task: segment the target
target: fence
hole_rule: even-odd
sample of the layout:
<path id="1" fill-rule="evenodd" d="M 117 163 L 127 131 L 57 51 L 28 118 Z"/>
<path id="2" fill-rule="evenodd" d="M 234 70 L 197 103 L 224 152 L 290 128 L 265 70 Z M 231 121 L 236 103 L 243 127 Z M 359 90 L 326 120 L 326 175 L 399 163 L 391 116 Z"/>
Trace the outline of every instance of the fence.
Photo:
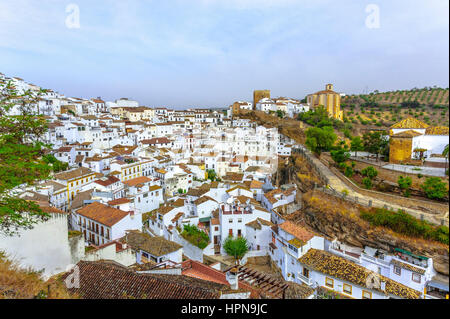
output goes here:
<path id="1" fill-rule="evenodd" d="M 330 170 L 328 168 L 308 150 L 304 147 L 300 145 L 296 146 L 298 147 L 292 148 L 292 153 L 297 153 L 303 156 L 306 160 L 310 166 L 312 166 L 318 175 L 321 181 L 327 185 L 331 183 L 330 182 L 328 176 L 323 172 L 326 172 Z"/>
<path id="2" fill-rule="evenodd" d="M 385 205 L 374 204 L 372 200 L 367 199 L 363 197 L 346 195 L 345 193 L 339 192 L 331 187 L 326 188 L 322 187 L 317 189 L 323 192 L 328 194 L 350 202 L 358 204 L 369 208 L 374 207 L 382 208 L 390 210 L 395 210 L 391 206 Z M 427 214 L 422 214 L 405 208 L 401 208 L 404 212 L 409 214 L 418 219 L 427 221 L 438 226 L 439 222 L 436 221 L 436 219 Z M 448 220 L 441 218 L 440 220 L 440 225 L 448 225 Z"/>

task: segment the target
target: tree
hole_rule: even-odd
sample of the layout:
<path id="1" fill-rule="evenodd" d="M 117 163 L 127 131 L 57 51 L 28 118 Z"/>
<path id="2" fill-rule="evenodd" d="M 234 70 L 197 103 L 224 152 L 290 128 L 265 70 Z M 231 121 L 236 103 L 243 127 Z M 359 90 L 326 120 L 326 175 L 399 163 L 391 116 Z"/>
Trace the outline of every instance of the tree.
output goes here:
<path id="1" fill-rule="evenodd" d="M 349 159 L 350 155 L 346 149 L 340 148 L 341 149 L 331 151 L 331 156 L 334 161 L 339 165 L 342 163 L 343 163 Z"/>
<path id="2" fill-rule="evenodd" d="M 378 171 L 372 166 L 368 166 L 361 171 L 362 175 L 367 177 L 371 180 L 372 180 L 378 175 Z"/>
<path id="3" fill-rule="evenodd" d="M 281 110 L 277 110 L 276 112 L 278 117 L 280 118 L 284 118 L 284 114 L 285 115 L 283 111 Z"/>
<path id="4" fill-rule="evenodd" d="M 431 199 L 441 199 L 445 197 L 448 193 L 448 191 L 445 183 L 438 177 L 428 177 L 424 183 L 421 186 L 427 197 Z"/>
<path id="5" fill-rule="evenodd" d="M 334 121 L 330 118 L 327 110 L 323 106 L 319 106 L 319 107 L 313 109 L 306 112 L 300 113 L 298 116 L 298 120 L 305 122 L 310 125 L 321 128 L 327 126 L 332 126 L 334 125 Z"/>
<path id="6" fill-rule="evenodd" d="M 327 151 L 331 149 L 331 148 L 335 142 L 337 137 L 332 127 L 325 127 L 323 128 L 313 127 L 306 130 L 306 139 L 305 143 L 308 148 L 315 153 L 319 154 L 323 151 Z"/>
<path id="7" fill-rule="evenodd" d="M 373 184 L 371 179 L 368 177 L 364 177 L 366 178 L 363 178 L 362 182 L 367 189 L 371 189 Z"/>
<path id="8" fill-rule="evenodd" d="M 206 178 L 212 181 L 214 181 L 216 178 L 217 180 L 217 178 L 215 170 L 211 169 L 207 170 L 207 175 L 208 177 Z"/>
<path id="9" fill-rule="evenodd" d="M 359 136 L 358 136 L 351 138 L 351 145 L 350 150 L 355 152 L 355 157 L 357 157 L 357 152 L 359 151 L 363 151 L 364 149 L 364 147 L 363 142 Z"/>
<path id="10" fill-rule="evenodd" d="M 51 165 L 43 159 L 44 151 L 50 147 L 41 141 L 42 135 L 48 130 L 44 116 L 36 115 L 34 110 L 37 106 L 39 97 L 46 90 L 41 90 L 37 93 L 33 93 L 29 90 L 19 94 L 11 83 L 0 84 L 0 233 L 8 235 L 16 234 L 19 229 L 31 228 L 36 223 L 49 217 L 36 203 L 23 200 L 13 195 L 11 191 L 19 185 L 32 185 L 35 181 L 48 178 L 51 171 Z"/>
<path id="11" fill-rule="evenodd" d="M 242 259 L 249 249 L 248 244 L 246 238 L 242 237 L 232 238 L 233 237 L 229 237 L 225 240 L 224 245 L 224 249 L 226 253 L 230 256 L 234 257 L 235 259 L 236 264 L 239 265 L 241 259 Z"/>
<path id="12" fill-rule="evenodd" d="M 412 184 L 412 180 L 411 177 L 407 177 L 399 176 L 398 181 L 397 181 L 399 186 L 404 192 L 405 197 L 409 197 L 410 196 L 410 192 L 409 188 L 410 188 Z"/>
<path id="13" fill-rule="evenodd" d="M 378 162 L 379 154 L 383 153 L 388 146 L 388 141 L 383 135 L 381 132 L 368 132 L 363 135 L 363 139 L 364 149 L 368 152 L 373 153 L 377 155 L 377 160 Z"/>

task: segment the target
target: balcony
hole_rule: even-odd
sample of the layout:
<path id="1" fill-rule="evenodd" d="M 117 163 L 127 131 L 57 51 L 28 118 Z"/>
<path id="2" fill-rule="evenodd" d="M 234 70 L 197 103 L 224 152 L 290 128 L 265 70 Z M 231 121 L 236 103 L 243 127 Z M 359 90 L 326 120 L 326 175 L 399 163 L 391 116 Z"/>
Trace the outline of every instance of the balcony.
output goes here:
<path id="1" fill-rule="evenodd" d="M 305 276 L 299 272 L 298 271 L 297 277 L 298 279 L 307 285 L 310 286 L 313 284 L 313 281 L 309 278 Z"/>

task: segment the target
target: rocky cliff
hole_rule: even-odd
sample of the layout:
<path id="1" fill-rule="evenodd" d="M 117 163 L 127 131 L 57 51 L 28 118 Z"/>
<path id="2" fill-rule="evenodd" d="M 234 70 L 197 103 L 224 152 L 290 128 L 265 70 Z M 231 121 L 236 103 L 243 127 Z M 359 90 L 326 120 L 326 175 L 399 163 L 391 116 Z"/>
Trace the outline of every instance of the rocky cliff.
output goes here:
<path id="1" fill-rule="evenodd" d="M 386 250 L 391 251 L 395 248 L 401 248 L 424 256 L 433 258 L 435 270 L 445 276 L 449 276 L 449 247 L 441 243 L 422 239 L 409 237 L 398 234 L 389 229 L 381 227 L 374 227 L 367 222 L 359 218 L 359 210 L 364 208 L 319 191 L 310 191 L 302 195 L 303 209 L 289 216 L 289 219 L 293 220 L 299 223 L 330 240 L 337 239 L 346 244 L 362 248 L 367 245 L 373 247 Z"/>

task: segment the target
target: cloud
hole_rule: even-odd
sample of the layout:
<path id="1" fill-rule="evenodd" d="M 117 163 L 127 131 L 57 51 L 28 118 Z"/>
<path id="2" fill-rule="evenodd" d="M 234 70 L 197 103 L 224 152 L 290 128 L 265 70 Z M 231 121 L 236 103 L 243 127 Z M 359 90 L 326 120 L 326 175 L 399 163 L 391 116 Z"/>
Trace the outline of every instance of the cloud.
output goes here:
<path id="1" fill-rule="evenodd" d="M 369 29 L 365 27 L 366 3 L 350 1 L 310 0 L 230 0 L 114 1 L 0 0 L 0 71 L 23 77 L 71 95 L 101 95 L 112 99 L 129 95 L 140 99 L 146 104 L 188 105 L 213 103 L 217 106 L 230 105 L 233 99 L 250 99 L 252 90 L 260 87 L 271 89 L 275 94 L 303 97 L 306 93 L 320 89 L 325 82 L 334 82 L 339 91 L 356 92 L 366 86 L 381 89 L 392 89 L 435 84 L 448 87 L 448 1 L 372 1 L 380 6 L 381 29 Z M 80 7 L 80 29 L 65 28 L 66 5 L 73 2 Z"/>

